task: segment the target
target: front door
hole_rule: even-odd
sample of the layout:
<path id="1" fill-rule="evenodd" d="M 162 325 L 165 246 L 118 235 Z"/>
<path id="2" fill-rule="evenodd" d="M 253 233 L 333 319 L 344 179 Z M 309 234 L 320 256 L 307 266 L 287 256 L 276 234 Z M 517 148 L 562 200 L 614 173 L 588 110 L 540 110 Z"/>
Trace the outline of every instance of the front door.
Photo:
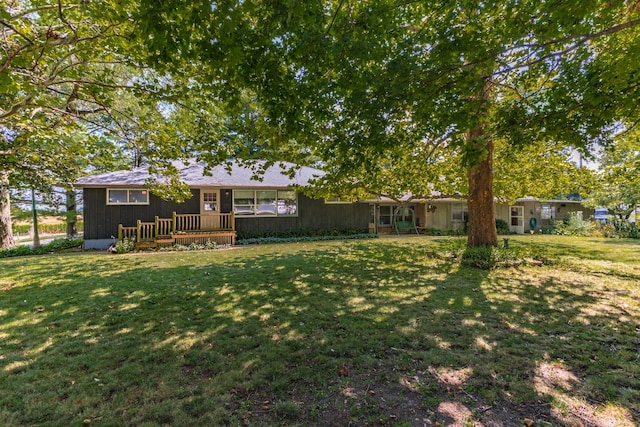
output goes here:
<path id="1" fill-rule="evenodd" d="M 202 221 L 201 225 L 202 229 L 215 229 L 220 228 L 220 198 L 219 189 L 201 189 L 200 212 L 202 216 Z"/>
<path id="2" fill-rule="evenodd" d="M 524 234 L 524 206 L 510 206 L 510 232 L 518 234 Z"/>

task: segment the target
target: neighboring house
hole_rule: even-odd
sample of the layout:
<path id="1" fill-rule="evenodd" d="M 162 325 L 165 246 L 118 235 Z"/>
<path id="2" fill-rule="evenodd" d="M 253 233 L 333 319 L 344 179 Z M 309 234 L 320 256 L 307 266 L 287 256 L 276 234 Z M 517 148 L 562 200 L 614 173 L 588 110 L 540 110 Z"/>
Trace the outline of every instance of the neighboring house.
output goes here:
<path id="1" fill-rule="evenodd" d="M 431 200 L 413 200 L 400 207 L 397 202 L 380 200 L 368 202 L 372 204 L 370 231 L 383 234 L 394 230 L 393 224 L 395 220 L 409 220 L 413 218 L 419 230 L 434 230 L 464 232 L 467 224 L 468 214 L 467 201 L 459 199 L 435 199 Z M 533 231 L 537 233 L 551 229 L 553 220 L 563 220 L 570 212 L 576 212 L 578 216 L 586 220 L 594 217 L 594 210 L 583 206 L 580 199 L 540 200 L 532 198 L 520 198 L 512 205 L 495 202 L 496 219 L 504 220 L 509 226 L 511 233 L 518 234 L 529 233 Z"/>
<path id="2" fill-rule="evenodd" d="M 106 248 L 118 239 L 131 238 L 140 246 L 158 246 L 174 244 L 211 241 L 233 244 L 237 234 L 283 233 L 300 230 L 358 230 L 381 234 L 428 232 L 434 230 L 464 232 L 468 218 L 467 201 L 452 199 L 417 200 L 399 202 L 382 198 L 352 202 L 311 198 L 295 189 L 309 185 L 310 180 L 323 174 L 319 169 L 300 167 L 292 178 L 277 164 L 270 167 L 258 178 L 251 167 L 235 161 L 214 167 L 205 176 L 205 163 L 193 161 L 188 163 L 175 163 L 181 172 L 181 178 L 191 189 L 192 197 L 183 203 L 164 200 L 150 193 L 146 185 L 151 176 L 145 168 L 84 177 L 77 182 L 76 186 L 83 189 L 84 203 L 84 229 L 85 249 Z M 540 201 L 530 198 L 519 199 L 513 206 L 495 203 L 496 218 L 506 221 L 512 233 L 521 234 L 550 228 L 554 219 L 561 219 L 571 211 L 581 212 L 584 219 L 593 216 L 593 210 L 584 209 L 579 201 L 571 200 Z M 294 165 L 283 163 L 285 169 L 289 169 Z M 258 169 L 264 166 L 264 162 L 257 162 Z"/>
<path id="3" fill-rule="evenodd" d="M 584 220 L 595 219 L 595 209 L 585 207 L 579 197 L 572 197 L 567 199 L 539 200 L 532 198 L 522 198 L 517 200 L 516 205 L 521 207 L 525 223 L 524 231 L 529 233 L 532 229 L 537 232 L 545 231 L 551 228 L 554 220 L 562 220 L 572 213 L 574 213 L 580 218 Z"/>

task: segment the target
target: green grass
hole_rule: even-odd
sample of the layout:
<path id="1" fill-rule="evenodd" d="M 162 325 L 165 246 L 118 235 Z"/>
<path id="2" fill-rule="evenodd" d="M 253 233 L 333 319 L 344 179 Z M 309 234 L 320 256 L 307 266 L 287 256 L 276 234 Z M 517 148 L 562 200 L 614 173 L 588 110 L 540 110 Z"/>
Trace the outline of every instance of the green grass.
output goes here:
<path id="1" fill-rule="evenodd" d="M 511 237 L 510 246 L 519 251 L 541 253 L 553 263 L 486 271 L 467 267 L 433 254 L 452 240 L 425 237 L 250 246 L 228 250 L 110 255 L 102 253 L 72 253 L 0 260 L 0 425 L 319 425 L 471 425 L 475 422 L 521 426 L 526 417 L 542 425 L 636 425 L 640 420 L 640 245 L 635 241 L 549 236 Z"/>

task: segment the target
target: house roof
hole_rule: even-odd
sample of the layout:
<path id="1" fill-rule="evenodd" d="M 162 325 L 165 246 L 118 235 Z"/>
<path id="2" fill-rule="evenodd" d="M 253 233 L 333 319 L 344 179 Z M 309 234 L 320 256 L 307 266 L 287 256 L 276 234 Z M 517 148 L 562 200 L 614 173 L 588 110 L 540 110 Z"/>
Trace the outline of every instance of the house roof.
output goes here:
<path id="1" fill-rule="evenodd" d="M 310 180 L 323 175 L 323 171 L 310 167 L 299 167 L 291 163 L 279 162 L 265 169 L 265 161 L 252 161 L 253 165 L 235 160 L 230 160 L 226 163 L 215 166 L 205 175 L 206 162 L 193 161 L 174 161 L 174 166 L 179 170 L 182 181 L 192 187 L 279 187 L 304 186 L 308 185 Z M 155 178 L 161 181 L 163 177 L 150 174 L 145 166 L 131 170 L 114 172 L 97 175 L 83 177 L 76 182 L 76 187 L 80 188 L 89 187 L 143 187 L 148 179 Z M 293 171 L 293 175 L 288 174 L 289 169 Z M 263 168 L 265 173 L 258 173 Z"/>

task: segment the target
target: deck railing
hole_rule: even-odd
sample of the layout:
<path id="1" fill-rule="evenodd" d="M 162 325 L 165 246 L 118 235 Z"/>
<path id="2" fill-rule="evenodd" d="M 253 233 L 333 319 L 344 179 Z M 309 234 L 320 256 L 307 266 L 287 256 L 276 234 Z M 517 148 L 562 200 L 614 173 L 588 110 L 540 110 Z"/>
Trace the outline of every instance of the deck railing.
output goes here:
<path id="1" fill-rule="evenodd" d="M 130 241 L 134 241 L 136 240 L 137 230 L 137 226 L 122 226 L 122 224 L 120 224 L 118 228 L 118 241 L 122 242 L 126 239 Z"/>
<path id="2" fill-rule="evenodd" d="M 173 221 L 169 218 L 159 218 L 157 215 L 155 218 L 155 227 L 157 236 L 170 236 L 172 233 Z"/>
<path id="3" fill-rule="evenodd" d="M 143 222 L 139 220 L 137 222 L 137 242 L 153 242 L 156 237 L 156 231 L 155 222 Z"/>
<path id="4" fill-rule="evenodd" d="M 231 235 L 230 240 L 233 245 L 235 233 L 235 217 L 233 212 L 229 213 L 209 214 L 205 215 L 197 214 L 179 214 L 172 212 L 172 218 L 160 218 L 156 216 L 154 222 L 145 222 L 138 220 L 135 226 L 123 226 L 121 223 L 118 228 L 118 241 L 122 241 L 126 239 L 133 241 L 138 245 L 157 242 L 168 238 L 174 238 L 179 234 L 184 241 L 184 234 L 210 233 L 223 232 L 227 237 Z M 199 238 L 203 238 L 207 236 L 200 235 Z"/>
<path id="5" fill-rule="evenodd" d="M 204 231 L 231 231 L 235 230 L 234 213 L 226 213 L 202 215 L 200 214 L 176 214 L 174 211 L 173 216 L 173 223 L 172 230 L 177 232 Z"/>

